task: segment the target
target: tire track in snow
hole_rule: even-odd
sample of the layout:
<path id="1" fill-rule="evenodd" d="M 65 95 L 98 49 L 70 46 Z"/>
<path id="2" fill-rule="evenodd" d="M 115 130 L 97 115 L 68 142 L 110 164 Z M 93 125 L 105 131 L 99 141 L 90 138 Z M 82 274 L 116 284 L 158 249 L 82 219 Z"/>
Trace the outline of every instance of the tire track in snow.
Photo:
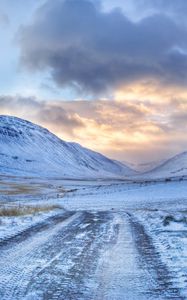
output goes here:
<path id="1" fill-rule="evenodd" d="M 149 236 L 145 230 L 143 225 L 137 221 L 134 217 L 128 214 L 136 247 L 140 255 L 140 263 L 143 268 L 147 266 L 150 276 L 152 273 L 154 277 L 157 284 L 153 292 L 157 295 L 163 295 L 162 298 L 157 298 L 163 300 L 167 299 L 172 300 L 172 299 L 179 300 L 185 300 L 185 298 L 180 295 L 180 291 L 177 287 L 173 286 L 171 275 L 165 264 L 162 261 L 159 253 L 155 247 L 153 242 L 151 236 Z"/>
<path id="2" fill-rule="evenodd" d="M 95 295 L 93 299 L 102 300 L 131 300 L 137 299 L 146 300 L 152 298 L 147 298 L 144 294 L 147 290 L 153 286 L 153 282 L 147 279 L 146 272 L 139 267 L 137 262 L 139 258 L 137 251 L 135 247 L 130 225 L 129 220 L 127 215 L 122 213 L 115 213 L 115 222 L 118 229 L 116 233 L 115 243 L 108 248 L 100 260 L 100 265 L 98 271 L 98 281 L 100 282 L 98 290 Z"/>
<path id="3" fill-rule="evenodd" d="M 55 224 L 51 227 L 44 228 L 36 234 L 35 229 L 31 235 L 26 235 L 26 239 L 20 239 L 18 243 L 14 242 L 0 248 L 0 299 L 3 300 L 58 300 L 141 300 L 182 300 L 177 290 L 172 288 L 169 283 L 169 277 L 166 267 L 162 264 L 156 249 L 153 247 L 151 239 L 146 233 L 142 225 L 137 222 L 130 214 L 119 212 L 78 212 L 62 222 Z M 8 246 L 12 244 L 12 248 Z"/>
<path id="4" fill-rule="evenodd" d="M 159 253 L 157 253 L 152 244 L 150 239 L 145 232 L 143 226 L 135 222 L 128 213 L 116 213 L 115 220 L 118 227 L 116 242 L 110 247 L 106 251 L 100 261 L 100 265 L 98 269 L 98 281 L 99 283 L 98 290 L 92 299 L 99 300 L 149 300 L 173 300 L 171 299 L 180 300 L 184 299 L 180 295 L 178 290 L 174 288 L 170 285 L 168 271 L 159 258 Z"/>
<path id="5" fill-rule="evenodd" d="M 65 239 L 68 235 L 71 229 L 73 231 L 82 222 L 83 214 L 79 213 L 75 213 L 60 223 L 56 224 L 45 231 L 42 231 L 30 236 L 28 239 L 24 240 L 19 243 L 15 244 L 13 242 L 13 247 L 3 247 L 0 252 L 0 300 L 9 300 L 24 299 L 25 292 L 33 274 L 34 274 L 46 263 L 60 251 L 61 247 L 61 239 Z"/>
<path id="6" fill-rule="evenodd" d="M 107 212 L 93 213 L 85 212 L 85 217 L 83 223 L 77 230 L 77 234 L 65 240 L 66 246 L 56 258 L 43 268 L 41 272 L 37 275 L 37 279 L 33 278 L 30 286 L 27 292 L 27 299 L 45 299 L 51 300 L 56 299 L 64 299 L 68 300 L 73 299 L 80 300 L 84 299 L 86 300 L 93 299 L 93 293 L 97 287 L 97 283 L 95 280 L 95 275 L 98 264 L 98 260 L 104 247 L 105 247 L 107 243 L 111 243 L 111 239 L 113 235 L 113 230 L 111 230 L 113 215 Z"/>
<path id="7" fill-rule="evenodd" d="M 43 220 L 32 225 L 27 228 L 7 237 L 0 239 L 0 250 L 2 250 L 2 247 L 8 246 L 12 247 L 13 245 L 14 244 L 19 243 L 30 237 L 40 231 L 41 233 L 41 231 L 49 229 L 50 227 L 62 222 L 73 215 L 76 212 L 65 212 L 52 216 L 49 217 L 44 220 Z"/>

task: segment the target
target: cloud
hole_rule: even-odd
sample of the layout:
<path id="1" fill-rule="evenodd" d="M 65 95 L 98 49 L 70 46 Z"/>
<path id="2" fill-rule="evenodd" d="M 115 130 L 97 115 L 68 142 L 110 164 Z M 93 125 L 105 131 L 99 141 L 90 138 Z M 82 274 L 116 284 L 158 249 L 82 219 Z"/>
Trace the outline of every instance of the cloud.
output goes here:
<path id="1" fill-rule="evenodd" d="M 128 100 L 120 101 L 116 100 L 110 101 L 102 100 L 88 101 L 90 100 L 70 101 L 40 101 L 34 98 L 0 96 L 0 114 L 8 114 L 27 119 L 45 127 L 56 134 L 61 138 L 65 140 L 78 142 L 84 146 L 103 153 L 111 157 L 123 160 L 136 161 L 142 161 L 162 159 L 183 151 L 187 148 L 186 134 L 187 124 L 187 116 L 185 112 L 187 109 L 187 103 L 186 99 L 176 98 L 165 98 L 165 101 L 148 100 L 143 102 L 140 100 Z"/>
<path id="2" fill-rule="evenodd" d="M 0 12 L 0 26 L 6 28 L 9 26 L 10 22 L 8 15 L 2 12 Z"/>
<path id="3" fill-rule="evenodd" d="M 135 0 L 135 3 L 138 3 L 144 6 L 146 6 L 150 8 L 154 8 L 158 10 L 158 11 L 162 11 L 164 8 L 166 11 L 166 13 L 172 12 L 176 14 L 179 13 L 183 15 L 185 15 L 187 11 L 187 4 L 186 0 L 156 0 L 152 1 L 148 0 Z"/>
<path id="4" fill-rule="evenodd" d="M 173 84 L 182 85 L 186 84 L 187 76 L 187 31 L 182 27 L 177 24 L 174 20 L 162 13 L 152 15 L 143 19 L 138 22 L 134 22 L 126 17 L 120 9 L 113 10 L 109 12 L 102 11 L 101 6 L 90 0 L 59 0 L 49 1 L 39 8 L 32 23 L 30 25 L 22 27 L 19 32 L 19 44 L 21 48 L 21 64 L 28 70 L 41 72 L 46 71 L 50 73 L 53 80 L 59 87 L 70 86 L 74 87 L 80 91 L 94 94 L 109 91 L 122 85 L 139 80 L 150 78 L 157 80 L 165 84 Z"/>
<path id="5" fill-rule="evenodd" d="M 43 101 L 39 101 L 31 97 L 27 97 L 15 96 L 16 97 L 8 96 L 0 96 L 0 114 L 9 114 L 28 119 L 50 129 L 58 134 L 59 130 L 61 133 L 65 130 L 65 136 L 69 135 L 73 137 L 74 133 L 74 129 L 79 127 L 83 127 L 84 125 L 83 123 L 76 113 L 72 112 L 68 112 L 64 110 L 60 103 L 47 102 Z"/>

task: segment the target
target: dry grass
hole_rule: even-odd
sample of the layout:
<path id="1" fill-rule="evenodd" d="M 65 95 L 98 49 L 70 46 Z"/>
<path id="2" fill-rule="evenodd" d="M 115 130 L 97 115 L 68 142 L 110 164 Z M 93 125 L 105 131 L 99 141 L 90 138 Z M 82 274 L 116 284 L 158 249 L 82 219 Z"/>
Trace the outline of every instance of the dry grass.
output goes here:
<path id="1" fill-rule="evenodd" d="M 2 183 L 1 181 L 0 186 L 0 194 L 9 195 L 22 195 L 27 194 L 25 195 L 32 194 L 36 194 L 41 189 L 37 186 L 32 185 L 17 183 Z"/>
<path id="2" fill-rule="evenodd" d="M 46 205 L 42 206 L 16 206 L 10 207 L 0 206 L 0 217 L 4 217 L 6 216 L 10 217 L 17 216 L 32 215 L 43 212 L 48 212 L 55 209 L 62 209 L 62 207 L 57 205 Z"/>
<path id="3" fill-rule="evenodd" d="M 64 188 L 61 186 L 54 186 L 48 182 L 42 182 L 44 183 L 36 182 L 29 182 L 31 183 L 25 182 L 14 182 L 0 181 L 0 195 L 16 196 L 17 195 L 39 195 L 49 193 L 64 194 L 65 192 Z"/>

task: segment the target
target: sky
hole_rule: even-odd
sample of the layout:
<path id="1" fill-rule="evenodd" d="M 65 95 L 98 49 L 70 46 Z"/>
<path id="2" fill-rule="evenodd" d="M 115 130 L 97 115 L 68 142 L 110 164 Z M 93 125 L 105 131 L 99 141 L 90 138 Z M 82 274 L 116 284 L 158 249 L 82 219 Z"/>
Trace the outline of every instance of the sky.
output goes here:
<path id="1" fill-rule="evenodd" d="M 87 147 L 100 152 L 112 158 L 132 162 L 141 162 L 161 160 L 187 150 L 186 130 L 187 126 L 187 0 L 48 0 L 16 0 L 0 0 L 0 36 L 1 40 L 0 73 L 0 114 L 14 115 L 34 122 L 47 128 L 64 140 L 77 142 Z"/>

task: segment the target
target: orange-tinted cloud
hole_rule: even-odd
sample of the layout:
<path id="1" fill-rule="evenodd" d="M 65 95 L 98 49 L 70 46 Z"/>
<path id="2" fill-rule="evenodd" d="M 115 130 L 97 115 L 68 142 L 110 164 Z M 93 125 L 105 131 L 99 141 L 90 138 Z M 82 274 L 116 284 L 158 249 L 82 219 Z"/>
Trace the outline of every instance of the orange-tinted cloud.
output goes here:
<path id="1" fill-rule="evenodd" d="M 102 100 L 88 101 L 84 100 L 80 101 L 57 101 L 45 102 L 30 98 L 16 97 L 10 97 L 0 97 L 0 113 L 13 115 L 27 119 L 46 127 L 63 139 L 78 142 L 85 146 L 101 152 L 112 157 L 130 161 L 153 160 L 158 159 L 172 155 L 187 148 L 186 132 L 187 126 L 187 113 L 186 115 L 187 101 L 183 98 L 167 99 L 163 102 L 152 99 L 148 101 L 128 101 L 116 100 L 110 101 Z"/>

